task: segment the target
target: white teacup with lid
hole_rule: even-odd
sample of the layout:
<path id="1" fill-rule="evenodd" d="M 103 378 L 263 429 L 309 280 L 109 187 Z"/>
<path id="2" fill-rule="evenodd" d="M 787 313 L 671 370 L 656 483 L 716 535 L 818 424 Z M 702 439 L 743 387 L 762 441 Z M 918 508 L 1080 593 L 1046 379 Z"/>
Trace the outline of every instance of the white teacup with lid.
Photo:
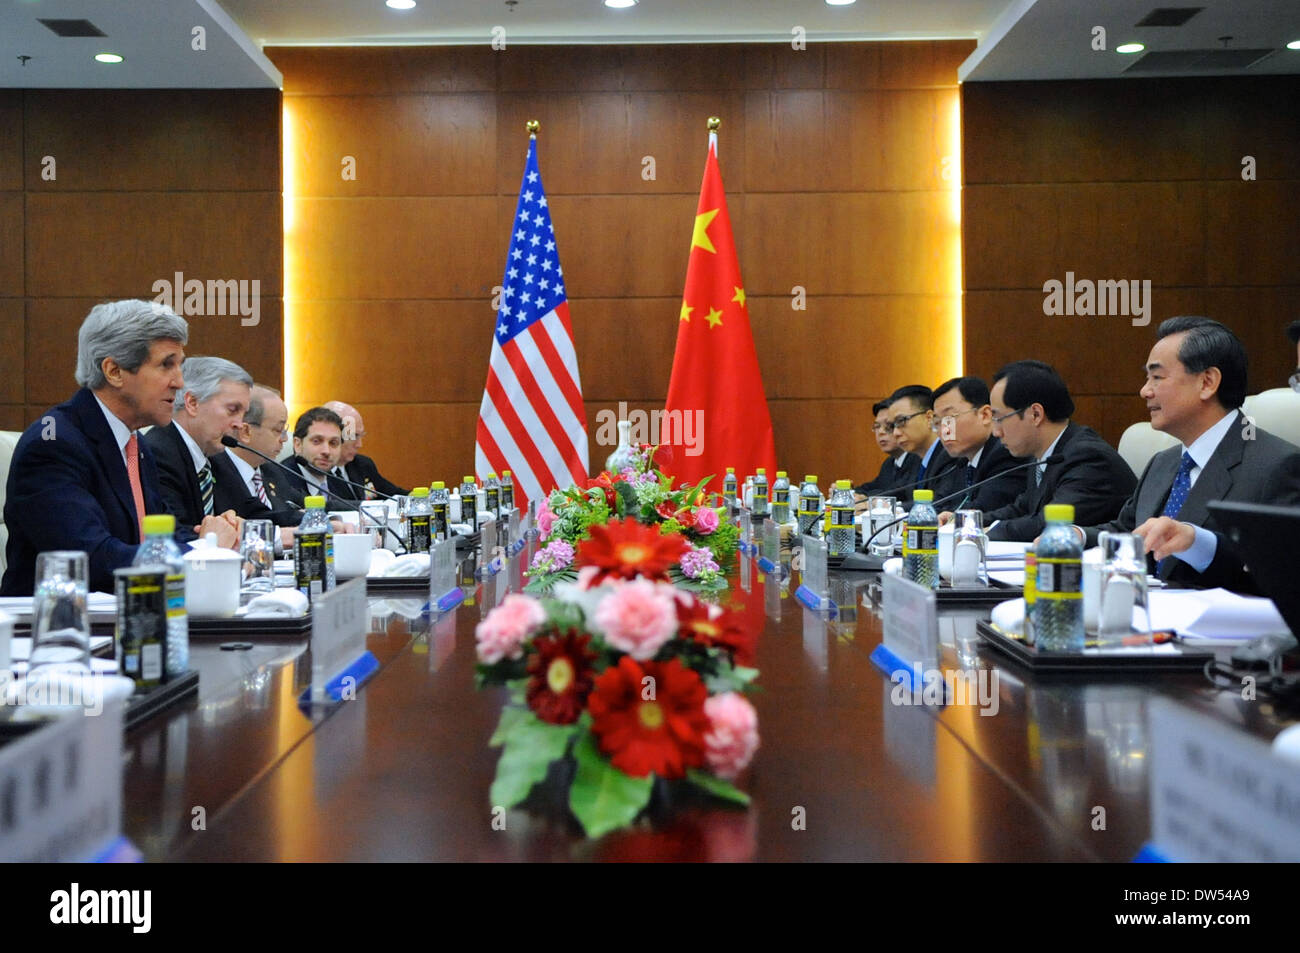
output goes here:
<path id="1" fill-rule="evenodd" d="M 229 618 L 235 615 L 239 607 L 243 560 L 239 553 L 217 546 L 216 533 L 209 533 L 205 538 L 194 542 L 191 550 L 183 556 L 186 566 L 186 611 L 189 616 L 197 618 Z"/>

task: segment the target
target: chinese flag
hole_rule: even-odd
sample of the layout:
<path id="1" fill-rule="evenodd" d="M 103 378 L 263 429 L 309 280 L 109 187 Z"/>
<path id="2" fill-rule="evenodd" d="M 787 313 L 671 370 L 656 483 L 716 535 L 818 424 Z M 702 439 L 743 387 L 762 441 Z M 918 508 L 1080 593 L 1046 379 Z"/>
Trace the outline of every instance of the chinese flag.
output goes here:
<path id="1" fill-rule="evenodd" d="M 732 465 L 740 482 L 759 467 L 766 467 L 769 483 L 775 478 L 775 452 L 772 426 L 756 354 L 743 285 L 717 157 L 717 136 L 712 131 L 693 232 L 673 366 L 660 442 L 669 446 L 657 458 L 664 470 L 683 482 L 694 483 L 712 474 L 709 490 L 720 492 L 725 469 Z"/>

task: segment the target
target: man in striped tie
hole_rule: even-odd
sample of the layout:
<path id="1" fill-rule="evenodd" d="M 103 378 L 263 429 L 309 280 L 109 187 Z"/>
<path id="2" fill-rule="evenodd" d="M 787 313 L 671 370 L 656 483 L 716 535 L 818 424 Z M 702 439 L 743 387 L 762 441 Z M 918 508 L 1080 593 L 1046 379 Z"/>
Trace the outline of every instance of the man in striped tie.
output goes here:
<path id="1" fill-rule="evenodd" d="M 243 519 L 270 519 L 280 527 L 296 527 L 301 520 L 302 510 L 280 495 L 279 489 L 283 481 L 284 470 L 264 461 L 257 453 L 240 448 L 226 448 L 210 458 L 216 485 L 213 505 L 218 512 L 231 509 Z M 273 459 L 278 457 L 287 439 L 287 408 L 279 392 L 266 385 L 254 384 L 251 389 L 248 409 L 234 434 L 240 442 Z M 286 546 L 291 543 L 291 535 L 283 532 L 281 536 Z"/>
<path id="2" fill-rule="evenodd" d="M 168 512 L 175 516 L 178 525 L 197 528 L 207 517 L 222 516 L 238 530 L 239 520 L 233 510 L 219 512 L 214 505 L 215 481 L 209 457 L 222 451 L 221 437 L 227 434 L 234 435 L 248 406 L 252 379 L 242 368 L 230 361 L 216 357 L 186 358 L 182 367 L 184 386 L 176 395 L 172 424 L 154 428 L 144 437 L 157 458 L 161 486 Z"/>
<path id="3" fill-rule="evenodd" d="M 69 401 L 49 409 L 23 432 L 12 457 L 4 508 L 7 565 L 0 593 L 9 596 L 32 595 L 36 554 L 53 550 L 79 550 L 89 554 L 89 587 L 94 591 L 113 592 L 113 570 L 131 564 L 141 539 L 140 522 L 145 514 L 165 512 L 154 454 L 136 432 L 137 428 L 169 424 L 176 394 L 184 384 L 181 369 L 189 333 L 186 320 L 154 302 L 127 300 L 96 305 L 82 323 L 78 337 L 76 379 L 81 388 Z M 217 532 L 224 545 L 234 542 L 235 532 L 228 522 L 210 517 L 200 528 Z M 193 538 L 193 532 L 184 528 L 177 536 Z"/>

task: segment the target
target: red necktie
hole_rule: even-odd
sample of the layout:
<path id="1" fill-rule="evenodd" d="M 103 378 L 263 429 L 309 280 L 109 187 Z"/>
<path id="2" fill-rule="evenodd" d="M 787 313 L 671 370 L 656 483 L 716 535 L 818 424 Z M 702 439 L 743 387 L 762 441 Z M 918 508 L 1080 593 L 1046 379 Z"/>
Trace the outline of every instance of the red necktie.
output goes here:
<path id="1" fill-rule="evenodd" d="M 140 539 L 143 540 L 143 518 L 146 514 L 140 477 L 139 468 L 138 435 L 133 431 L 125 446 L 126 466 L 137 516 L 137 520 L 140 532 Z"/>

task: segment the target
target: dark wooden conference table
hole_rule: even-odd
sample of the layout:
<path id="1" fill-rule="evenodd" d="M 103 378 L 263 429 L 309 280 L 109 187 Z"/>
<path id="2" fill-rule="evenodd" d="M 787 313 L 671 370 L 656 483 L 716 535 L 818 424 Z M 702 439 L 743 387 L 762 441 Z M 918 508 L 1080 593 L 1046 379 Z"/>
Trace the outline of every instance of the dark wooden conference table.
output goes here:
<path id="1" fill-rule="evenodd" d="M 868 659 L 882 635 L 874 573 L 833 578 L 841 606 L 861 605 L 828 623 L 754 569 L 733 581 L 733 595 L 764 615 L 758 651 L 760 750 L 739 783 L 754 799 L 748 810 L 690 797 L 663 805 L 634 828 L 588 842 L 556 806 L 511 810 L 495 825 L 488 793 L 499 751 L 488 746 L 505 693 L 474 690 L 474 626 L 501 595 L 494 580 L 479 587 L 473 601 L 431 621 L 419 591 L 370 596 L 369 647 L 382 666 L 352 700 L 305 713 L 296 701 L 311 677 L 306 641 L 262 643 L 244 652 L 196 642 L 190 654 L 201 675 L 198 697 L 137 726 L 125 735 L 124 832 L 150 861 L 532 861 L 536 860 L 833 861 L 1131 861 L 1149 835 L 1146 708 L 1153 697 L 1170 697 L 1269 738 L 1279 729 L 1255 705 L 1237 705 L 1198 674 L 1121 681 L 1039 680 L 1014 668 L 981 643 L 973 630 L 981 608 L 940 611 L 941 666 L 997 673 L 997 714 L 983 715 L 976 705 L 943 708 L 893 703 L 893 684 Z M 1105 830 L 1094 830 L 1095 807 L 1105 807 Z"/>

